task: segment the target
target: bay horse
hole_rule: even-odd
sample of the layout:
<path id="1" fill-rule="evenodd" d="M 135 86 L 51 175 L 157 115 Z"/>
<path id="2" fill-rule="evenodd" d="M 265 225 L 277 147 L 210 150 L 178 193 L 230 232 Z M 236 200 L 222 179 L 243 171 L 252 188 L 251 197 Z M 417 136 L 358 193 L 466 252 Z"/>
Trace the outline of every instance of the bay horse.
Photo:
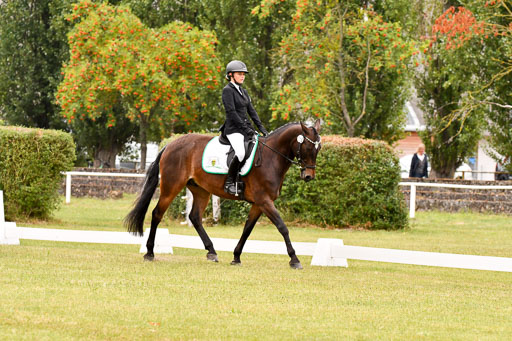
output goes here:
<path id="1" fill-rule="evenodd" d="M 185 186 L 193 193 L 193 204 L 189 218 L 200 237 L 207 251 L 207 259 L 218 263 L 217 254 L 211 241 L 202 224 L 202 216 L 212 194 L 226 199 L 241 200 L 241 198 L 224 192 L 223 187 L 226 175 L 212 174 L 206 173 L 202 168 L 202 155 L 205 147 L 212 137 L 196 134 L 188 134 L 166 145 L 159 153 L 156 159 L 148 169 L 142 191 L 136 200 L 133 208 L 125 218 L 125 225 L 129 232 L 142 236 L 144 219 L 152 197 L 158 184 L 160 174 L 160 196 L 157 204 L 152 212 L 151 227 L 147 243 L 147 252 L 144 256 L 145 260 L 153 260 L 156 229 L 169 205 Z M 275 130 L 265 138 L 259 137 L 255 160 L 258 165 L 254 166 L 248 174 L 242 178 L 245 184 L 244 199 L 252 205 L 240 239 L 234 251 L 233 265 L 240 265 L 242 250 L 257 221 L 263 213 L 271 220 L 283 237 L 290 260 L 290 268 L 303 269 L 291 243 L 288 229 L 279 214 L 274 204 L 279 194 L 287 171 L 294 162 L 301 167 L 300 178 L 306 182 L 315 178 L 316 156 L 321 148 L 320 127 L 320 120 L 317 120 L 312 128 L 302 123 L 289 123 Z"/>

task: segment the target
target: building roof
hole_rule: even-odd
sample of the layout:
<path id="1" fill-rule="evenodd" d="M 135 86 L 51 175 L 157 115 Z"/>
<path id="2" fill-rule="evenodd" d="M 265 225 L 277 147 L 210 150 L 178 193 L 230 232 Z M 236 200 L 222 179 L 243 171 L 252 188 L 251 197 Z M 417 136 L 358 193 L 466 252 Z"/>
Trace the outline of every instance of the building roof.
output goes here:
<path id="1" fill-rule="evenodd" d="M 424 114 L 422 110 L 418 107 L 417 99 L 412 99 L 405 103 L 405 108 L 407 115 L 407 119 L 405 129 L 406 132 L 416 132 L 420 131 L 425 130 Z"/>

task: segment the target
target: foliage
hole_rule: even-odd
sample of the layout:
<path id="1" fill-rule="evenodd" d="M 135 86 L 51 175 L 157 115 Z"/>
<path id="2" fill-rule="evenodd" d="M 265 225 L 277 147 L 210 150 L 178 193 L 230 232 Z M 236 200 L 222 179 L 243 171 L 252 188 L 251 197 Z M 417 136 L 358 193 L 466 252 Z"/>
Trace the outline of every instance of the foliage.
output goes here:
<path id="1" fill-rule="evenodd" d="M 297 169 L 288 175 L 284 184 L 279 206 L 293 216 L 312 223 L 340 227 L 359 227 L 371 229 L 400 229 L 407 226 L 407 219 L 404 200 L 398 188 L 400 169 L 397 157 L 389 146 L 377 141 L 356 139 L 345 139 L 334 136 L 324 136 L 323 141 L 323 146 L 317 161 L 317 175 L 314 183 L 305 183 L 299 180 Z"/>
<path id="2" fill-rule="evenodd" d="M 279 126 L 281 122 L 268 122 L 271 117 L 270 105 L 271 99 L 269 95 L 275 70 L 272 60 L 271 54 L 289 27 L 289 14 L 293 8 L 292 4 L 284 3 L 268 17 L 264 18 L 249 15 L 252 8 L 259 4 L 260 0 L 237 1 L 227 0 L 200 0 L 180 2 L 169 0 L 161 0 L 158 7 L 154 6 L 154 0 L 123 0 L 122 4 L 127 4 L 143 23 L 151 27 L 160 27 L 174 20 L 188 22 L 201 29 L 215 32 L 218 38 L 217 53 L 221 62 L 221 72 L 224 73 L 224 66 L 230 61 L 236 59 L 244 61 L 248 66 L 250 73 L 244 84 L 253 99 L 253 103 L 261 119 L 270 130 Z M 208 104 L 209 109 L 201 113 L 204 119 L 191 122 L 190 129 L 212 131 L 218 128 L 224 118 L 224 110 L 219 100 L 220 94 L 220 88 L 218 92 L 205 93 L 201 100 Z M 187 130 L 175 130 L 175 132 L 188 131 Z"/>
<path id="3" fill-rule="evenodd" d="M 70 135 L 61 131 L 33 129 L 14 127 L 0 127 L 0 189 L 4 191 L 5 201 L 6 217 L 13 220 L 19 217 L 27 217 L 48 218 L 59 202 L 58 190 L 61 185 L 62 176 L 61 172 L 71 169 L 75 158 L 75 146 Z"/>
<path id="4" fill-rule="evenodd" d="M 173 130 L 173 125 L 181 120 L 189 126 L 191 121 L 195 121 L 206 105 L 201 99 L 201 93 L 217 86 L 218 65 L 214 50 L 216 39 L 213 33 L 199 30 L 186 23 L 174 22 L 158 29 L 151 29 L 146 26 L 125 6 L 116 7 L 105 4 L 98 5 L 84 0 L 73 7 L 73 13 L 68 17 L 68 21 L 77 21 L 75 27 L 69 32 L 68 37 L 71 52 L 69 62 L 64 65 L 63 70 L 64 79 L 59 86 L 57 100 L 63 111 L 63 116 L 71 123 L 76 119 L 84 120 L 86 118 L 96 121 L 99 117 L 106 117 L 106 127 L 114 127 L 118 121 L 120 114 L 137 123 L 140 128 L 138 139 L 144 146 L 147 140 L 149 128 L 155 128 L 160 134 L 161 138 Z M 114 109 L 119 104 L 123 107 L 122 113 Z"/>
<path id="5" fill-rule="evenodd" d="M 510 90 L 512 79 L 512 0 L 499 0 L 497 1 L 470 1 L 463 3 L 464 7 L 450 7 L 437 19 L 433 29 L 434 41 L 439 41 L 447 49 L 463 51 L 469 60 L 478 63 L 481 68 L 479 75 L 479 82 L 474 86 L 465 88 L 466 93 L 460 108 L 451 114 L 452 120 L 456 119 L 463 120 L 477 113 L 484 111 L 486 115 L 487 128 L 490 132 L 488 140 L 495 151 L 509 159 L 512 154 L 512 143 L 511 118 L 510 113 L 512 109 Z M 474 54 L 468 54 L 471 46 L 475 46 L 478 52 Z M 499 155 L 495 155 L 496 160 L 501 162 L 503 158 Z"/>
<path id="6" fill-rule="evenodd" d="M 61 64 L 67 53 L 67 47 L 65 41 L 65 31 L 54 25 L 56 19 L 65 8 L 67 1 L 59 0 L 42 0 L 40 1 L 1 1 L 0 7 L 0 116 L 4 116 L 7 122 L 11 124 L 43 128 L 54 128 L 61 129 L 65 128 L 65 124 L 58 114 L 59 109 L 54 102 L 54 93 L 59 80 Z"/>
<path id="7" fill-rule="evenodd" d="M 416 86 L 424 114 L 427 130 L 420 133 L 430 159 L 432 170 L 430 177 L 452 178 L 455 171 L 468 157 L 474 155 L 482 132 L 483 124 L 483 109 L 475 110 L 474 115 L 454 115 L 454 112 L 461 112 L 464 108 L 463 100 L 468 96 L 469 90 L 478 86 L 485 75 L 482 66 L 486 64 L 486 55 L 482 53 L 478 46 L 467 46 L 465 50 L 447 48 L 445 39 L 440 38 L 430 41 L 429 49 L 424 51 L 428 62 L 425 66 L 417 71 Z M 435 23 L 430 23 L 435 33 L 436 30 Z"/>
<path id="8" fill-rule="evenodd" d="M 273 119 L 280 117 L 287 120 L 293 117 L 303 119 L 311 115 L 323 118 L 335 133 L 343 133 L 349 136 L 362 136 L 383 139 L 389 142 L 395 141 L 400 137 L 405 117 L 403 106 L 408 94 L 406 90 L 407 73 L 412 57 L 418 53 L 418 46 L 409 36 L 404 34 L 399 22 L 386 22 L 382 16 L 371 8 L 362 8 L 358 2 L 320 1 L 296 0 L 296 13 L 291 18 L 292 26 L 288 35 L 281 40 L 276 60 L 280 70 L 278 85 L 274 88 L 273 99 Z M 278 5 L 272 0 L 262 0 L 261 6 L 254 8 L 253 12 L 261 17 L 267 17 L 270 13 L 270 9 Z"/>
<path id="9" fill-rule="evenodd" d="M 296 217 L 305 222 L 327 226 L 393 230 L 406 228 L 408 224 L 405 201 L 398 187 L 400 179 L 400 168 L 398 159 L 391 148 L 383 142 L 350 138 L 341 138 L 337 136 L 322 136 L 323 145 L 317 160 L 317 172 L 315 180 L 309 184 L 300 180 L 298 170 L 294 169 L 286 176 L 278 206 L 291 217 Z"/>

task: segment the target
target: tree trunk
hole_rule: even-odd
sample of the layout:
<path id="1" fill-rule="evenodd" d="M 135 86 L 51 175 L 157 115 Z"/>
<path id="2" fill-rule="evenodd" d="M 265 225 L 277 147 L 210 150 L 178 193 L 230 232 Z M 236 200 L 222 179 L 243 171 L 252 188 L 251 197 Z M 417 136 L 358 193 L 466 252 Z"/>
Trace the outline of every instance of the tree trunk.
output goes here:
<path id="1" fill-rule="evenodd" d="M 429 178 L 452 179 L 454 178 L 455 170 L 454 168 L 448 169 L 449 168 L 444 168 L 442 169 L 432 169 L 430 175 L 429 173 Z"/>
<path id="2" fill-rule="evenodd" d="M 141 147 L 141 155 L 140 166 L 140 170 L 145 170 L 146 168 L 147 146 L 147 137 L 148 121 L 147 123 L 148 118 L 146 116 L 142 115 L 141 116 L 139 135 L 139 140 Z"/>
<path id="3" fill-rule="evenodd" d="M 94 162 L 93 166 L 96 168 L 115 168 L 115 162 L 116 156 L 119 150 L 118 146 L 113 146 L 107 147 L 99 146 L 96 150 L 94 156 Z"/>

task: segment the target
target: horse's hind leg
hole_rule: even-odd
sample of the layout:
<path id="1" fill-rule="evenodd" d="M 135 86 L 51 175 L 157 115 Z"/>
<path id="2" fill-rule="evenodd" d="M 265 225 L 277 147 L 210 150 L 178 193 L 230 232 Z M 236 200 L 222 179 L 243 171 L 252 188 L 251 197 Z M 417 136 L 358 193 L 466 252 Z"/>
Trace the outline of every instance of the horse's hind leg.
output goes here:
<path id="1" fill-rule="evenodd" d="M 261 209 L 257 206 L 253 205 L 250 210 L 249 215 L 244 227 L 242 235 L 234 251 L 234 258 L 230 265 L 241 265 L 240 257 L 244 246 L 254 227 L 257 221 L 262 213 Z"/>
<path id="2" fill-rule="evenodd" d="M 187 184 L 187 188 L 192 192 L 193 196 L 193 205 L 190 213 L 189 218 L 201 239 L 207 251 L 207 259 L 214 262 L 218 262 L 217 254 L 213 246 L 213 244 L 205 230 L 202 224 L 202 220 L 203 214 L 207 206 L 211 194 L 193 182 L 191 181 Z"/>
<path id="3" fill-rule="evenodd" d="M 146 245 L 147 249 L 147 253 L 144 255 L 144 259 L 150 261 L 154 260 L 154 248 L 156 232 L 158 226 L 161 221 L 164 214 L 168 207 L 184 186 L 184 184 L 174 183 L 170 186 L 161 185 L 160 189 L 161 191 L 159 200 L 156 206 L 152 212 L 151 227 L 148 239 Z"/>

